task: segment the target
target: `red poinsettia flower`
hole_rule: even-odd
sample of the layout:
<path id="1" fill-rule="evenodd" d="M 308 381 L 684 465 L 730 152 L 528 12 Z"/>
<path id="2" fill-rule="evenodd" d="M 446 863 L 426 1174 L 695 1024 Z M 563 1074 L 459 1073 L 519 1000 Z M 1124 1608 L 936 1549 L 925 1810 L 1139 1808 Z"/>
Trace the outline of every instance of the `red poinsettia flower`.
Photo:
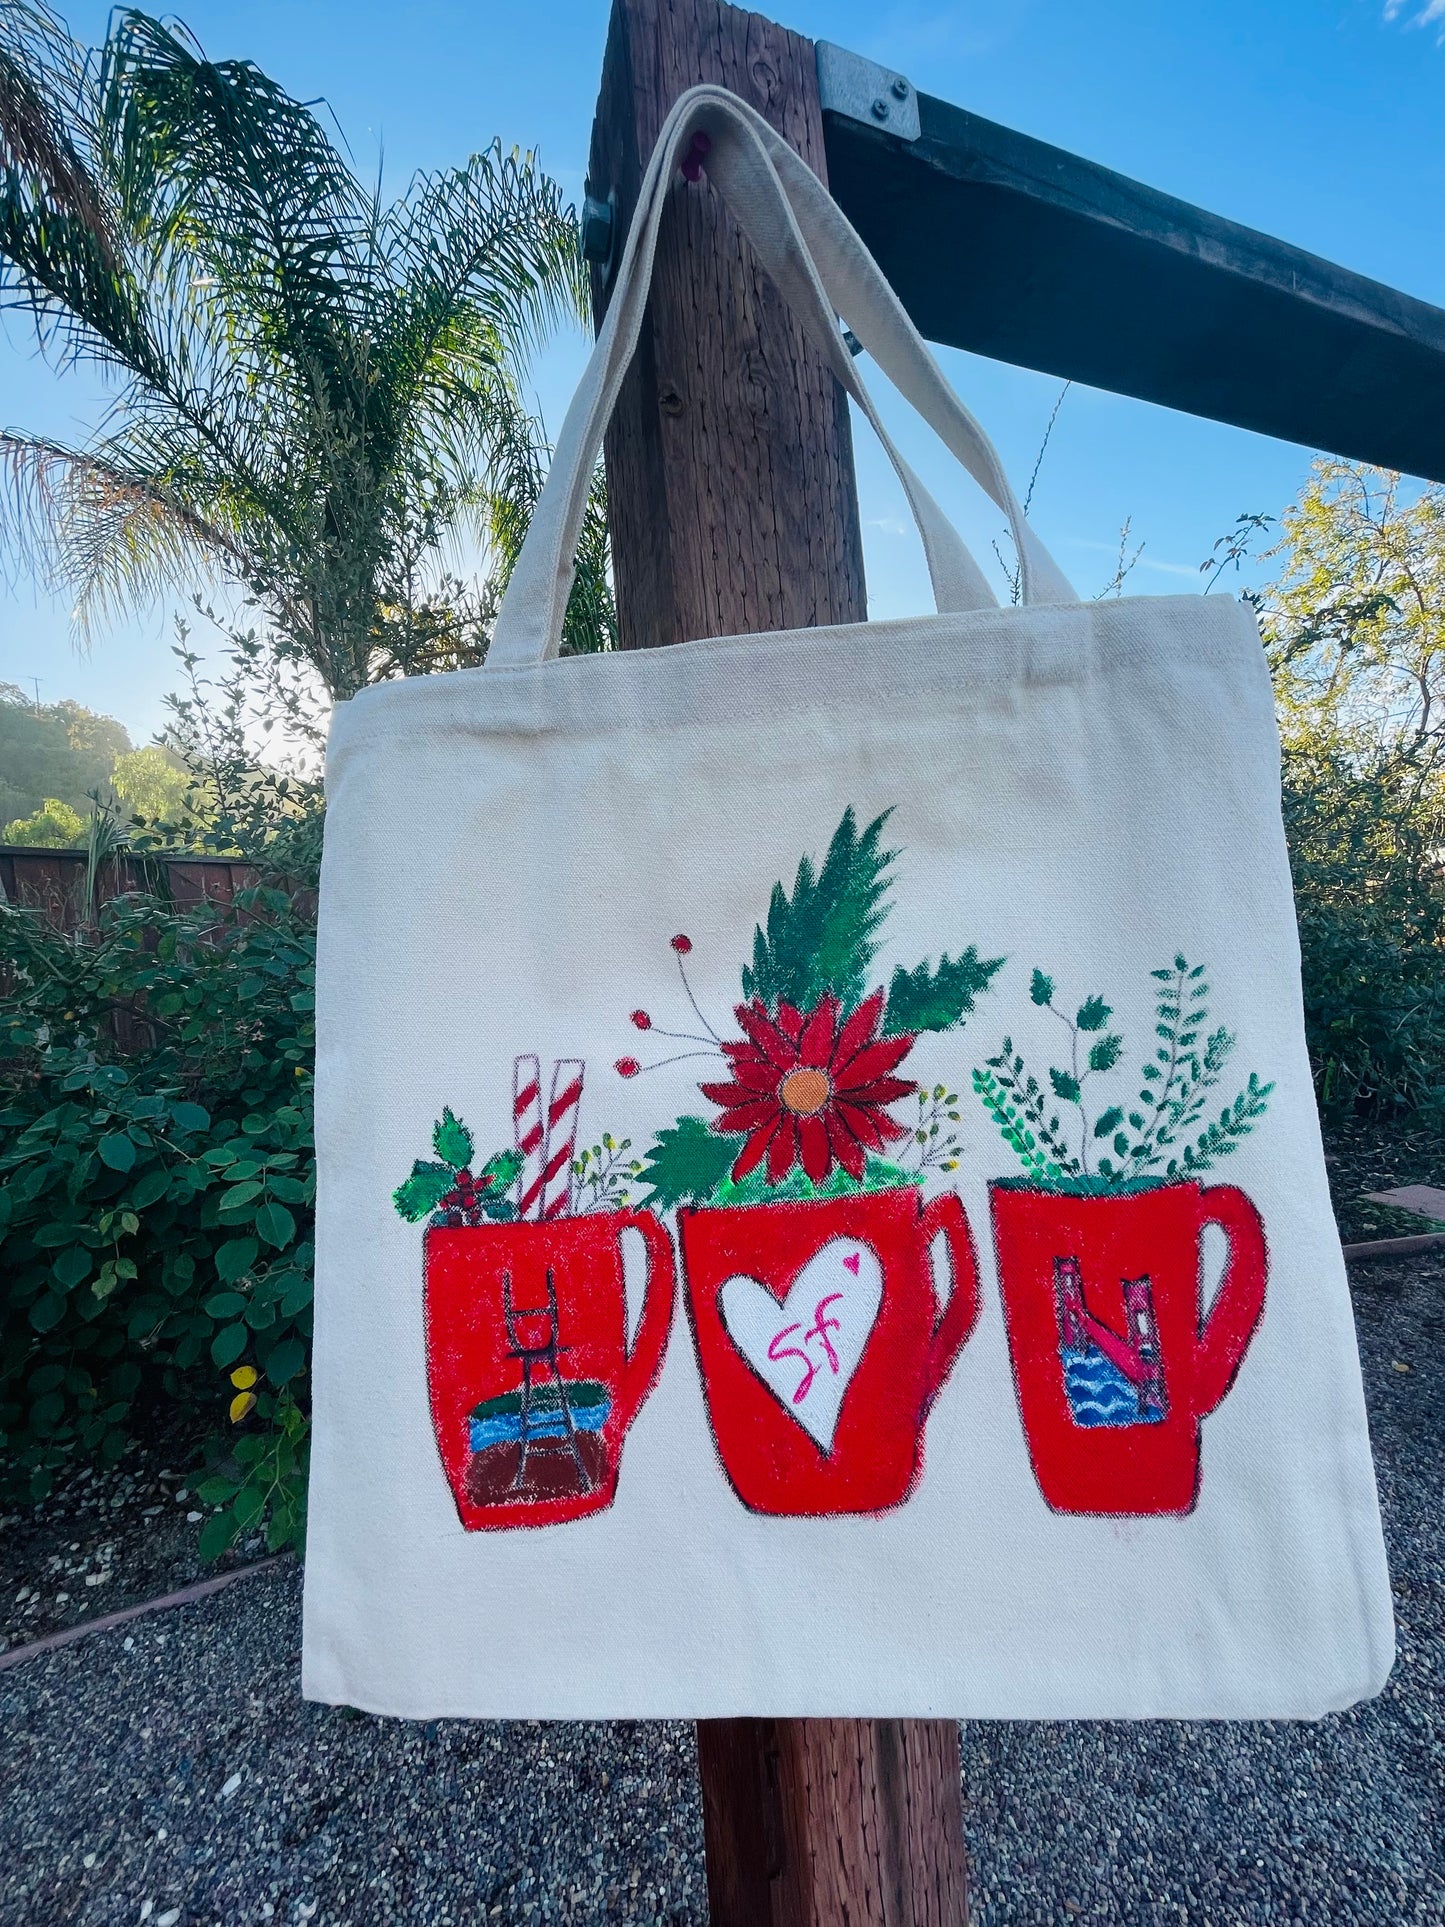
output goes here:
<path id="1" fill-rule="evenodd" d="M 746 1039 L 722 1045 L 731 1067 L 732 1082 L 700 1085 L 703 1094 L 723 1109 L 711 1128 L 722 1135 L 747 1132 L 747 1140 L 732 1169 L 733 1180 L 740 1180 L 767 1158 L 767 1181 L 778 1184 L 798 1161 L 814 1184 L 825 1180 L 836 1162 L 854 1178 L 862 1178 L 867 1156 L 908 1135 L 887 1113 L 886 1106 L 916 1091 L 917 1085 L 892 1074 L 915 1042 L 914 1035 L 877 1036 L 885 995 L 879 990 L 840 1023 L 840 1002 L 829 993 L 807 1014 L 781 1001 L 774 1016 L 758 998 L 736 1009 Z"/>

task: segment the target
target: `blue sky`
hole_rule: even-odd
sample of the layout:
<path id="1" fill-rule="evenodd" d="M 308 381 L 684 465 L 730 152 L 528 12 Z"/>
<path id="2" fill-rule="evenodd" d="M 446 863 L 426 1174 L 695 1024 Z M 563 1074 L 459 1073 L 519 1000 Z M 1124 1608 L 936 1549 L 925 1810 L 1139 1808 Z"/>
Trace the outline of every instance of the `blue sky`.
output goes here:
<path id="1" fill-rule="evenodd" d="M 1280 0 L 1253 8 L 1217 0 L 1003 0 L 863 6 L 859 0 L 787 0 L 785 23 L 901 68 L 922 88 L 1445 306 L 1445 0 Z M 192 0 L 180 12 L 213 57 L 249 55 L 301 97 L 325 96 L 368 175 L 382 158 L 388 185 L 398 191 L 415 168 L 452 164 L 493 137 L 535 147 L 571 194 L 580 195 L 608 10 L 603 0 L 536 0 L 532 5 L 350 0 Z M 1199 587 L 1198 564 L 1241 510 L 1278 512 L 1305 478 L 1309 450 L 1077 387 L 1063 404 L 1035 497 L 1034 522 L 1083 593 L 1107 581 L 1125 518 L 1144 550 L 1130 593 L 1172 593 Z M 84 655 L 73 646 L 65 609 L 25 582 L 0 591 L 0 677 L 118 714 L 140 741 L 157 729 L 172 676 L 169 615 L 181 597 L 114 626 Z M 872 612 L 881 616 L 927 606 L 920 558 L 895 481 L 864 429 L 857 440 Z M 1048 378 L 947 350 L 944 363 L 1020 481 L 1026 480 L 1060 385 Z M 77 438 L 96 419 L 103 393 L 85 374 L 52 375 L 13 316 L 0 337 L 0 423 Z M 998 522 L 925 430 L 886 406 L 903 446 L 973 544 L 985 553 Z M 535 370 L 538 395 L 548 422 L 558 422 L 586 350 L 580 338 L 555 344 Z M 77 36 L 99 38 L 107 9 L 85 4 L 68 13 Z"/>

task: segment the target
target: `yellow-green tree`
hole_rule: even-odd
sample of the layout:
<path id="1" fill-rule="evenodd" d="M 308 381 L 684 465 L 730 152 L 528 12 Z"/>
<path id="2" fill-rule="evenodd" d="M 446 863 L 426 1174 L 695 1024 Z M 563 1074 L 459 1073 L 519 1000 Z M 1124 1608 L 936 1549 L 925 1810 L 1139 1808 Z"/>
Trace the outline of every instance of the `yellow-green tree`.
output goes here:
<path id="1" fill-rule="evenodd" d="M 1275 686 L 1284 756 L 1284 804 L 1300 919 L 1307 1018 L 1321 1098 L 1331 1103 L 1445 1108 L 1445 488 L 1408 485 L 1398 474 L 1324 458 L 1281 521 L 1280 575 L 1260 601 Z"/>
<path id="2" fill-rule="evenodd" d="M 177 819 L 183 810 L 192 779 L 177 757 L 162 747 L 152 745 L 117 757 L 110 778 L 111 787 L 127 814 L 151 822 L 169 822 Z"/>
<path id="3" fill-rule="evenodd" d="M 85 839 L 86 821 L 63 800 L 51 797 L 45 799 L 38 809 L 28 816 L 10 820 L 0 832 L 0 839 L 9 844 L 33 848 L 71 848 Z"/>

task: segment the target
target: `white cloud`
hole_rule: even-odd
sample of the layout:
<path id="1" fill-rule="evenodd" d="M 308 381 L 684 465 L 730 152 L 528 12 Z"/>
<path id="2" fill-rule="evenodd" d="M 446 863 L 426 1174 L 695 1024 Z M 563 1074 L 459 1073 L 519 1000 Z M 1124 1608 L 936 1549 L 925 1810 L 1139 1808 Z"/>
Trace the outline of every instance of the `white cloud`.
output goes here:
<path id="1" fill-rule="evenodd" d="M 1425 27 L 1433 25 L 1438 28 L 1437 43 L 1445 43 L 1445 0 L 1385 0 L 1384 15 L 1386 21 L 1402 20 L 1407 27 Z"/>

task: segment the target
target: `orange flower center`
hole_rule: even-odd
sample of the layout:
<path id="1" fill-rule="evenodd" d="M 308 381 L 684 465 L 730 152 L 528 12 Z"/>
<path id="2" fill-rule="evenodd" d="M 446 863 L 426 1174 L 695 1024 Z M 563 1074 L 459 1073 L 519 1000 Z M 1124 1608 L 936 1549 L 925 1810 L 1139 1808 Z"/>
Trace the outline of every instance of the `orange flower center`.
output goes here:
<path id="1" fill-rule="evenodd" d="M 817 1068 L 799 1068 L 790 1073 L 783 1081 L 779 1089 L 780 1100 L 787 1109 L 799 1116 L 812 1116 L 822 1109 L 830 1097 L 832 1088 L 827 1075 Z"/>

